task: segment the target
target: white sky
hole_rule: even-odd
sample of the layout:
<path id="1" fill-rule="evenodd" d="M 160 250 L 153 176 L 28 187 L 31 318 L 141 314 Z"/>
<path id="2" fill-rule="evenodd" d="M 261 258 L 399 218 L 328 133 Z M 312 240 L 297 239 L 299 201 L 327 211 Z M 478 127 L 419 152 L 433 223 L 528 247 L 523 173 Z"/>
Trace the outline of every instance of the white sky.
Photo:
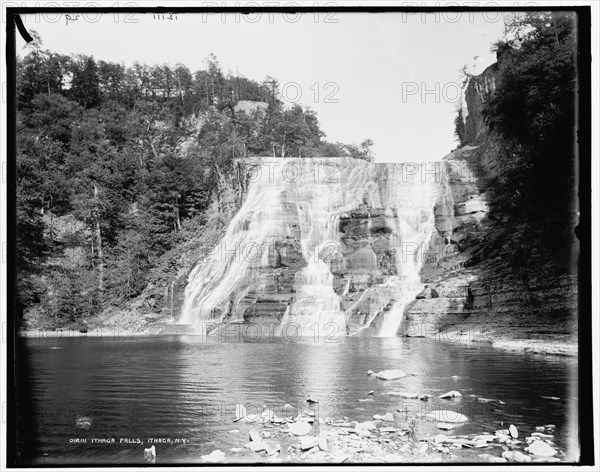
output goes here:
<path id="1" fill-rule="evenodd" d="M 458 102 L 459 70 L 466 63 L 478 73 L 496 60 L 489 46 L 502 35 L 503 19 L 499 12 L 481 12 L 449 12 L 433 14 L 377 13 L 305 13 L 297 17 L 265 12 L 250 18 L 232 14 L 178 14 L 176 20 L 154 20 L 152 14 L 88 15 L 68 24 L 64 15 L 54 14 L 23 16 L 25 28 L 39 32 L 46 48 L 61 53 L 83 53 L 105 61 L 122 62 L 129 66 L 135 61 L 148 64 L 183 63 L 193 72 L 204 67 L 204 60 L 211 52 L 217 56 L 224 72 L 230 71 L 262 82 L 266 75 L 275 76 L 288 92 L 289 103 L 301 91 L 300 103 L 316 111 L 329 141 L 358 142 L 370 137 L 375 143 L 376 160 L 380 162 L 425 161 L 440 159 L 456 146 L 453 134 L 453 120 Z M 17 51 L 23 55 L 24 42 L 17 33 Z"/>

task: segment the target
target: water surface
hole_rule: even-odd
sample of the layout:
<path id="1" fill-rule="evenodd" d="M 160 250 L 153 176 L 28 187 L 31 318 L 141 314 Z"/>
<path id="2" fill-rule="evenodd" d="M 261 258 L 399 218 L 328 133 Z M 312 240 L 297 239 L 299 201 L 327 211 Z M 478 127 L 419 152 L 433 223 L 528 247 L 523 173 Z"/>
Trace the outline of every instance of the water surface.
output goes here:
<path id="1" fill-rule="evenodd" d="M 571 406 L 577 402 L 575 384 L 576 360 L 513 354 L 485 346 L 452 345 L 425 339 L 344 337 L 318 341 L 308 338 L 295 343 L 276 340 L 257 342 L 215 342 L 193 336 L 159 336 L 131 338 L 32 338 L 26 340 L 30 366 L 28 376 L 34 410 L 37 463 L 72 463 L 89 464 L 144 463 L 143 451 L 150 437 L 172 442 L 157 445 L 157 463 L 200 463 L 200 456 L 217 449 L 228 452 L 230 447 L 243 447 L 247 435 L 229 432 L 241 426 L 233 422 L 236 403 L 246 404 L 250 416 L 267 404 L 278 414 L 287 403 L 305 412 L 312 408 L 322 419 L 347 417 L 359 421 L 370 420 L 374 415 L 403 409 L 402 417 L 442 408 L 462 412 L 472 421 L 446 434 L 465 434 L 495 431 L 513 424 L 524 434 L 530 434 L 536 425 L 556 424 L 555 446 L 565 451 L 576 439 L 568 421 L 577 421 Z M 395 381 L 382 381 L 366 374 L 369 369 L 378 370 L 398 368 L 412 375 Z M 431 394 L 435 397 L 427 403 L 385 395 L 388 391 L 408 391 Z M 419 421 L 419 435 L 439 434 L 434 422 Z M 438 400 L 435 396 L 450 390 L 459 390 L 464 397 L 456 400 Z M 92 438 L 115 438 L 115 444 L 91 444 Z M 476 397 L 496 399 L 505 403 L 479 403 Z M 78 421 L 82 416 L 92 419 L 88 430 Z M 310 395 L 320 402 L 312 407 L 305 401 Z M 557 397 L 561 400 L 544 400 L 541 396 Z M 186 444 L 175 444 L 175 439 L 184 439 Z M 87 443 L 73 443 L 78 439 L 87 439 Z"/>

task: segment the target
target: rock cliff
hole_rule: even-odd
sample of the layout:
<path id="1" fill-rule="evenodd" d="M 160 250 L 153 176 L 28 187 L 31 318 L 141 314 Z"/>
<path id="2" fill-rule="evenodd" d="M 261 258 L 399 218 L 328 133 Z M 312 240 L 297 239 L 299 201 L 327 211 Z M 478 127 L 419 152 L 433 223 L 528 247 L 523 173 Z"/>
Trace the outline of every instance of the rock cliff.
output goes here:
<path id="1" fill-rule="evenodd" d="M 498 65 L 494 64 L 469 82 L 465 95 L 468 111 L 465 123 L 467 143 L 444 158 L 452 169 L 450 183 L 453 206 L 440 206 L 436 211 L 436 225 L 439 237 L 451 230 L 450 245 L 446 256 L 436 261 L 427 261 L 422 268 L 422 278 L 437 296 L 428 295 L 414 301 L 407 309 L 402 333 L 407 336 L 423 336 L 458 342 L 478 341 L 509 349 L 568 354 L 576 354 L 577 314 L 577 278 L 576 271 L 578 244 L 572 228 L 555 228 L 550 221 L 535 221 L 518 226 L 510 232 L 505 230 L 503 215 L 497 215 L 485 204 L 488 183 L 502 177 L 505 167 L 501 153 L 500 138 L 489 126 L 484 111 L 485 104 L 494 90 Z M 570 242 L 550 250 L 552 239 Z"/>

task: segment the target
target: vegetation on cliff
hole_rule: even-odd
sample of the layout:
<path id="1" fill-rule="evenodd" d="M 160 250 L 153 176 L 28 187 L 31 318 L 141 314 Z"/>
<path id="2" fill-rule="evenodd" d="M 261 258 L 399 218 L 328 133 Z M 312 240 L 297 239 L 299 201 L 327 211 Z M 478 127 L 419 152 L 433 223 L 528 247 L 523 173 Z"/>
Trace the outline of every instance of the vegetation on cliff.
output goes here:
<path id="1" fill-rule="evenodd" d="M 270 76 L 262 83 L 223 72 L 215 55 L 206 58 L 206 68 L 193 73 L 183 64 L 147 66 L 136 62 L 130 67 L 81 55 L 67 56 L 43 50 L 39 35 L 27 47 L 28 53 L 17 61 L 18 114 L 17 119 L 17 257 L 18 271 L 17 316 L 27 313 L 30 328 L 85 327 L 84 322 L 108 307 L 125 303 L 139 295 L 152 279 L 177 270 L 161 257 L 176 250 L 205 227 L 217 227 L 209 209 L 219 184 L 232 168 L 234 161 L 249 156 L 348 156 L 372 160 L 370 139 L 359 145 L 326 142 L 315 112 L 297 105 L 288 108 L 278 98 L 278 82 Z M 263 103 L 248 110 L 236 109 L 238 102 Z"/>
<path id="2" fill-rule="evenodd" d="M 488 131 L 480 134 L 481 140 L 467 140 L 461 115 L 457 115 L 455 133 L 462 145 L 480 145 L 479 160 L 486 158 L 495 162 L 495 171 L 487 172 L 486 193 L 492 214 L 501 225 L 493 238 L 487 241 L 487 249 L 492 251 L 506 243 L 512 235 L 519 234 L 518 240 L 510 242 L 516 270 L 522 272 L 540 253 L 555 260 L 562 269 L 571 269 L 573 261 L 574 228 L 576 224 L 577 199 L 575 174 L 576 168 L 577 124 L 576 120 L 577 86 L 577 50 L 576 17 L 572 14 L 560 12 L 528 12 L 514 15 L 506 25 L 506 40 L 498 41 L 493 47 L 497 52 L 498 62 L 486 72 L 493 76 L 494 87 L 484 98 L 481 111 Z"/>

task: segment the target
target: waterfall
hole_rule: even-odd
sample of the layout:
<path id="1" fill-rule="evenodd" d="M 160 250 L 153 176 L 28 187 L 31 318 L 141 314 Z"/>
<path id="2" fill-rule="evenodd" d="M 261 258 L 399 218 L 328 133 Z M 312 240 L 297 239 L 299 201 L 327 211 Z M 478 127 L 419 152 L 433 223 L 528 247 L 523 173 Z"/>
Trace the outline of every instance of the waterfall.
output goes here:
<path id="1" fill-rule="evenodd" d="M 198 332 L 203 332 L 207 323 L 227 323 L 234 320 L 278 324 L 276 331 L 310 336 L 315 328 L 345 336 L 350 329 L 349 318 L 366 317 L 362 327 L 369 327 L 376 336 L 394 336 L 401 325 L 404 307 L 423 287 L 419 274 L 426 248 L 433 229 L 435 203 L 439 189 L 439 176 L 428 163 L 429 169 L 415 164 L 378 164 L 347 158 L 256 158 L 248 162 L 251 167 L 247 196 L 217 246 L 195 266 L 189 275 L 180 322 L 196 326 Z M 393 308 L 376 315 L 391 303 Z M 386 265 L 381 261 L 391 259 Z"/>

